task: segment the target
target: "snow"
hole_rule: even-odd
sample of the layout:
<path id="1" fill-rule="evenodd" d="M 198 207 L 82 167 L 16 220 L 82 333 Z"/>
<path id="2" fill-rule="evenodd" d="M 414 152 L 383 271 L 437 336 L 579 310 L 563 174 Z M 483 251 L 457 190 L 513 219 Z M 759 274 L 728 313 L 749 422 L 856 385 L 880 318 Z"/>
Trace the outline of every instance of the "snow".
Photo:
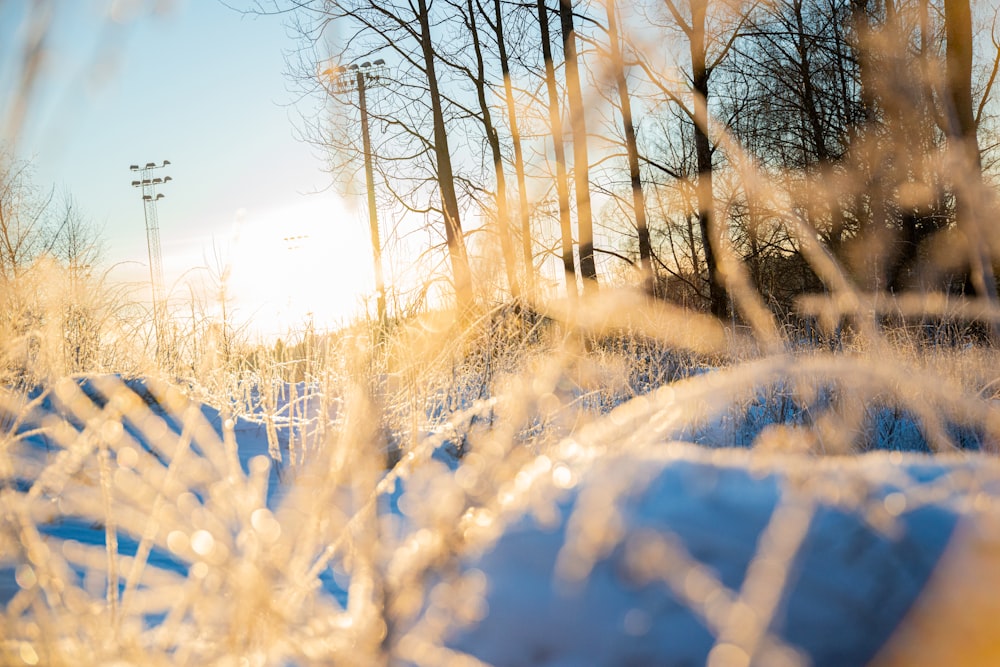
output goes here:
<path id="1" fill-rule="evenodd" d="M 528 459 L 516 479 L 518 492 L 492 508 L 480 531 L 469 532 L 453 559 L 426 573 L 427 594 L 416 616 L 398 624 L 397 656 L 404 665 L 435 663 L 413 646 L 439 645 L 489 664 L 561 667 L 567 665 L 860 665 L 891 656 L 901 644 L 919 646 L 928 624 L 927 600 L 950 600 L 941 590 L 975 590 L 977 579 L 1000 582 L 1000 568 L 990 554 L 1000 553 L 1000 531 L 990 529 L 1000 508 L 1000 462 L 978 451 L 944 454 L 877 452 L 845 457 L 740 448 L 708 448 L 676 441 L 652 443 L 643 433 L 670 434 L 658 424 L 657 397 L 641 399 L 600 419 L 543 455 Z M 275 425 L 282 462 L 264 466 L 270 447 L 264 422 L 250 415 L 232 423 L 241 475 L 223 480 L 246 500 L 221 502 L 216 482 L 190 486 L 190 527 L 186 546 L 174 549 L 169 539 L 153 538 L 141 587 L 149 604 L 139 606 L 144 624 L 154 629 L 171 615 L 172 595 L 187 581 L 204 576 L 188 552 L 211 554 L 212 544 L 198 544 L 196 527 L 225 542 L 230 513 L 251 513 L 252 532 L 242 529 L 226 547 L 242 559 L 216 588 L 235 596 L 259 579 L 284 596 L 307 566 L 322 561 L 326 542 L 301 548 L 289 531 L 307 530 L 308 517 L 297 516 L 303 498 L 333 491 L 311 484 L 316 471 L 287 457 L 292 426 L 282 421 Z M 101 571 L 106 527 L 86 518 L 102 483 L 100 467 L 89 457 L 64 481 L 64 499 L 53 496 L 47 510 L 32 508 L 44 540 L 60 547 L 81 588 L 100 601 L 107 585 Z M 422 456 L 406 458 L 407 473 L 388 480 L 379 503 L 385 541 L 402 544 L 426 526 L 423 516 L 444 517 L 465 463 L 450 457 L 446 432 Z M 301 606 L 302 619 L 285 618 L 289 626 L 312 619 L 320 629 L 306 628 L 269 654 L 284 664 L 306 664 L 310 655 L 323 662 L 323 644 L 289 648 L 335 630 L 349 606 L 350 570 L 336 553 L 319 573 L 319 590 Z M 18 464 L 14 488 L 26 493 L 43 466 L 56 460 L 59 450 L 25 424 L 19 444 L 11 450 Z M 36 583 L 19 568 L 13 549 L 1 549 L 0 600 L 5 606 Z M 123 508 L 117 520 L 118 553 L 126 567 L 139 552 L 145 526 Z M 1000 614 L 1000 602 L 979 594 L 976 606 L 958 607 L 946 622 L 976 629 L 975 618 Z M 196 439 L 186 479 L 215 479 L 201 468 L 226 465 L 224 456 Z M 148 455 L 168 459 L 153 427 L 125 419 L 125 432 Z M 143 382 L 130 385 L 176 436 L 184 421 L 151 399 Z M 35 423 L 56 412 L 83 426 L 85 419 L 48 397 L 35 410 Z M 223 441 L 225 415 L 200 404 L 197 413 Z M 253 546 L 271 533 L 290 539 L 284 556 Z M 316 408 L 304 386 L 286 394 Z M 241 609 L 236 605 L 207 605 L 221 614 Z M 93 398 L 99 379 L 82 383 Z"/>
<path id="2" fill-rule="evenodd" d="M 923 592 L 948 547 L 957 525 L 969 512 L 970 494 L 956 482 L 987 467 L 996 473 L 996 464 L 976 457 L 934 460 L 917 454 L 900 457 L 875 452 L 854 459 L 819 461 L 811 456 L 759 456 L 744 450 L 716 450 L 714 453 L 680 443 L 640 456 L 628 455 L 598 461 L 559 503 L 559 519 L 553 527 L 527 516 L 513 522 L 494 546 L 481 556 L 466 561 L 468 570 L 483 572 L 490 586 L 484 601 L 489 612 L 478 625 L 452 629 L 447 645 L 493 665 L 704 665 L 728 619 L 714 619 L 710 606 L 754 598 L 748 573 L 768 548 L 762 536 L 790 506 L 807 516 L 805 531 L 786 564 L 771 558 L 773 576 L 785 576 L 773 613 L 761 619 L 770 643 L 791 650 L 773 655 L 759 664 L 781 664 L 774 655 L 818 666 L 867 665 L 889 639 Z M 591 505 L 586 496 L 594 490 L 601 495 L 609 479 L 649 480 L 623 490 L 623 497 L 603 497 L 602 502 L 617 505 L 614 519 L 620 533 L 581 581 L 559 567 L 573 558 L 574 529 L 602 533 L 609 529 L 593 525 L 593 516 L 580 515 Z M 664 538 L 682 553 L 682 556 L 637 566 L 634 554 Z M 932 486 L 942 492 L 928 506 L 915 501 Z M 695 592 L 698 573 L 716 583 Z M 906 477 L 902 498 L 894 480 Z"/>

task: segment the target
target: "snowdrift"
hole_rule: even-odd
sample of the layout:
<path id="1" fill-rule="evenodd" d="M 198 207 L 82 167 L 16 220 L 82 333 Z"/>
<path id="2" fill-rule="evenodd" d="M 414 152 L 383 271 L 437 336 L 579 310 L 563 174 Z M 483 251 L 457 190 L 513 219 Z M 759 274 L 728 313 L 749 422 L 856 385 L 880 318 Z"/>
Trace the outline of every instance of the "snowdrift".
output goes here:
<path id="1" fill-rule="evenodd" d="M 1000 530 L 997 526 L 1000 467 L 994 459 L 980 455 L 926 455 L 877 452 L 855 457 L 821 458 L 730 449 L 712 451 L 675 442 L 647 455 L 621 454 L 586 465 L 572 491 L 560 491 L 559 463 L 535 482 L 533 507 L 513 517 L 495 543 L 465 562 L 465 575 L 484 580 L 480 620 L 447 630 L 445 643 L 452 649 L 495 665 L 892 665 L 990 664 L 1000 656 L 1000 636 L 996 631 L 1000 602 L 992 592 L 1000 581 Z"/>

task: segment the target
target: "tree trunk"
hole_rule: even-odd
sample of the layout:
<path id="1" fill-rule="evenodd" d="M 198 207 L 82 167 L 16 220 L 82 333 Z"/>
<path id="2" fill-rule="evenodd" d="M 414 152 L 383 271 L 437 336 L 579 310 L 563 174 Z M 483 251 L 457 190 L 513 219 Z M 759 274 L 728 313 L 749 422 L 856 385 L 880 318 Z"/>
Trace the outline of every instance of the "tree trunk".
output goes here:
<path id="1" fill-rule="evenodd" d="M 971 9 L 969 0 L 945 0 L 946 70 L 951 107 L 949 115 L 949 140 L 955 153 L 961 157 L 959 162 L 967 173 L 958 173 L 958 179 L 966 185 L 955 189 L 958 225 L 962 228 L 968 244 L 969 262 L 969 281 L 977 294 L 996 303 L 997 292 L 988 245 L 981 226 L 983 207 L 977 203 L 984 189 L 971 90 L 973 46 Z M 998 323 L 993 322 L 994 335 L 997 335 Z"/>
<path id="2" fill-rule="evenodd" d="M 471 274 L 463 235 L 451 160 L 435 68 L 435 57 L 426 0 L 417 0 L 418 16 L 420 27 L 419 38 L 428 84 L 428 92 L 432 109 L 434 144 L 438 181 L 446 232 L 446 239 L 453 272 L 457 303 L 460 310 L 468 308 L 472 302 Z"/>
<path id="3" fill-rule="evenodd" d="M 494 7 L 496 23 L 495 28 L 499 59 L 504 81 L 505 98 L 514 153 L 514 163 L 518 188 L 518 196 L 522 254 L 523 258 L 525 287 L 529 295 L 534 295 L 535 283 L 529 205 L 527 195 L 526 178 L 522 148 L 509 64 L 504 35 L 501 0 L 494 0 Z"/>
<path id="4" fill-rule="evenodd" d="M 717 266 L 716 257 L 722 238 L 719 227 L 714 218 L 712 149 L 708 135 L 708 105 L 710 72 L 707 67 L 707 47 L 705 36 L 708 0 L 690 0 L 692 22 L 689 42 L 692 66 L 692 81 L 694 96 L 694 135 L 698 173 L 697 194 L 698 216 L 708 276 L 711 313 L 720 319 L 727 315 L 727 299 Z"/>
<path id="5" fill-rule="evenodd" d="M 574 156 L 574 175 L 579 239 L 580 267 L 585 293 L 595 292 L 597 288 L 597 275 L 594 254 L 592 213 L 589 191 L 589 163 L 585 114 L 578 69 L 578 60 L 576 48 L 576 36 L 573 19 L 572 0 L 560 0 L 559 9 L 565 64 L 565 73 L 568 101 L 572 125 Z"/>
<path id="6" fill-rule="evenodd" d="M 511 237 L 505 175 L 499 137 L 494 125 L 486 96 L 485 67 L 474 8 L 472 0 L 467 0 L 468 24 L 471 33 L 477 68 L 474 83 L 481 112 L 481 118 L 494 165 L 496 181 L 496 216 L 497 228 L 506 270 L 507 280 L 512 296 L 516 299 L 520 297 L 520 288 L 517 276 L 516 258 Z"/>
<path id="7" fill-rule="evenodd" d="M 537 0 L 537 7 L 542 50 L 545 63 L 546 86 L 549 100 L 549 116 L 551 133 L 553 138 L 556 164 L 556 180 L 562 241 L 562 256 L 567 286 L 567 296 L 574 301 L 578 296 L 573 250 L 572 231 L 570 219 L 568 183 L 566 173 L 562 125 L 551 47 L 547 8 L 544 0 Z"/>
<path id="8" fill-rule="evenodd" d="M 952 136 L 959 137 L 971 148 L 976 148 L 975 161 L 978 167 L 979 159 L 971 90 L 972 82 L 973 37 L 970 0 L 945 0 L 946 60 L 946 72 L 954 122 L 951 132 Z"/>
<path id="9" fill-rule="evenodd" d="M 651 245 L 646 216 L 635 131 L 634 127 L 628 86 L 620 41 L 615 0 L 607 0 L 606 4 L 611 63 L 614 68 L 620 103 L 631 186 L 636 227 L 638 238 L 641 269 L 644 281 L 655 284 L 652 280 Z"/>

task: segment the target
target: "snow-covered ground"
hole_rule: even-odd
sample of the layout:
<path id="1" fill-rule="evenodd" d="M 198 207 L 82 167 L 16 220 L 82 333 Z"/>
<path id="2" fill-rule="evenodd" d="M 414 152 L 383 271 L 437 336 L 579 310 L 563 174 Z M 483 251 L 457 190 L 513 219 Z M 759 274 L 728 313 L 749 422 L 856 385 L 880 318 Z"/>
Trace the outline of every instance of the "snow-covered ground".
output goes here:
<path id="1" fill-rule="evenodd" d="M 707 450 L 677 442 L 651 454 L 610 456 L 588 465 L 572 491 L 558 491 L 560 472 L 542 478 L 533 496 L 554 502 L 513 519 L 496 543 L 464 565 L 486 582 L 480 622 L 448 632 L 447 645 L 495 665 L 864 665 L 881 655 L 896 632 L 909 632 L 905 622 L 919 623 L 919 604 L 995 581 L 1000 574 L 997 500 L 1000 495 L 1000 465 L 981 455 L 934 456 L 877 452 L 857 457 L 818 459 L 804 455 L 758 454 L 745 450 Z M 1000 602 L 982 597 L 948 619 L 929 613 L 938 625 L 954 627 L 956 646 L 969 624 L 997 618 Z M 926 656 L 923 664 L 963 664 Z"/>
<path id="2" fill-rule="evenodd" d="M 631 447 L 630 438 L 664 417 L 647 398 L 594 422 L 543 455 L 527 457 L 490 503 L 467 507 L 450 539 L 450 555 L 418 566 L 398 555 L 436 541 L 427 531 L 470 486 L 482 460 L 449 460 L 445 448 L 423 447 L 382 480 L 377 508 L 384 544 L 382 593 L 389 608 L 408 594 L 392 582 L 425 586 L 407 612 L 398 614 L 383 645 L 405 664 L 443 664 L 463 656 L 493 665 L 740 665 L 987 664 L 1000 653 L 1000 604 L 992 593 L 1000 582 L 1000 462 L 981 453 L 919 454 L 884 451 L 840 458 L 793 452 L 703 447 L 677 442 Z M 318 467 L 335 459 L 291 460 L 288 424 L 273 425 L 282 462 L 265 463 L 274 450 L 263 419 L 230 420 L 209 406 L 153 398 L 144 383 L 132 383 L 140 399 L 89 402 L 69 384 L 38 403 L 6 452 L 0 597 L 8 610 L 2 657 L 43 665 L 55 631 L 45 623 L 76 623 L 81 610 L 119 624 L 111 636 L 84 624 L 67 627 L 59 640 L 78 652 L 85 644 L 116 641 L 147 658 L 157 654 L 173 663 L 222 662 L 227 653 L 243 654 L 256 664 L 322 664 L 358 651 L 365 590 L 350 575 L 359 553 L 341 544 L 367 506 L 331 484 Z M 116 649 L 88 644 L 85 662 L 100 662 Z M 117 381 L 97 378 L 83 387 L 92 398 Z M 424 568 L 414 580 L 393 573 L 402 566 Z M 62 414 L 73 428 L 60 434 L 54 414 Z"/>

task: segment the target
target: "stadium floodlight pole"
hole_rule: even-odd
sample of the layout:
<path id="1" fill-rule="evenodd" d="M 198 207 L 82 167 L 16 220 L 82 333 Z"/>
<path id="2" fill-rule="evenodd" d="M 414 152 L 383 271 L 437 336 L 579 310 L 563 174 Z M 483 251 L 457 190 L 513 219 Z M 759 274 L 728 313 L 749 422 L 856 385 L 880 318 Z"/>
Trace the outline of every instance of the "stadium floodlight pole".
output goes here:
<path id="1" fill-rule="evenodd" d="M 142 166 L 136 164 L 130 165 L 130 171 L 138 173 L 139 179 L 131 182 L 132 187 L 141 188 L 144 210 L 151 283 L 154 333 L 156 340 L 156 356 L 158 363 L 163 363 L 165 356 L 164 324 L 166 315 L 163 288 L 162 254 L 160 245 L 157 203 L 165 195 L 156 192 L 156 187 L 172 180 L 171 176 L 154 177 L 153 172 L 171 164 L 167 159 L 159 165 L 149 162 Z"/>
<path id="2" fill-rule="evenodd" d="M 371 239 L 373 252 L 377 300 L 377 311 L 380 324 L 386 324 L 386 301 L 381 252 L 380 234 L 378 225 L 373 170 L 373 157 L 371 146 L 365 89 L 383 84 L 388 81 L 389 70 L 381 58 L 372 63 L 366 61 L 360 65 L 352 64 L 345 68 L 340 67 L 324 70 L 323 74 L 329 77 L 332 91 L 341 94 L 357 91 L 360 111 Z"/>

